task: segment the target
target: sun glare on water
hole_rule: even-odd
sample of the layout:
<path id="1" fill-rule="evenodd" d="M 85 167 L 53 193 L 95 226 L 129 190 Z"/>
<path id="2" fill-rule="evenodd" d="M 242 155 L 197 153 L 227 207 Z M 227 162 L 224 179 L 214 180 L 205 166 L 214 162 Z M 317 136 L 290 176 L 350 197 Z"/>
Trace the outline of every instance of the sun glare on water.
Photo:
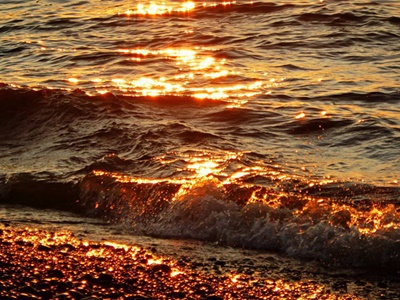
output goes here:
<path id="1" fill-rule="evenodd" d="M 159 16 L 166 15 L 174 13 L 192 13 L 197 7 L 202 8 L 214 7 L 221 6 L 230 6 L 236 4 L 236 1 L 210 2 L 202 2 L 196 3 L 192 1 L 185 1 L 181 3 L 171 2 L 166 3 L 164 2 L 152 2 L 144 4 L 143 3 L 137 4 L 136 9 L 129 9 L 123 13 L 120 13 L 120 15 L 129 16 Z"/>
<path id="2" fill-rule="evenodd" d="M 129 16 L 134 15 L 161 15 L 175 13 L 185 13 L 193 11 L 195 7 L 195 3 L 191 1 L 187 1 L 179 5 L 161 3 L 159 4 L 155 3 L 151 3 L 147 5 L 145 4 L 138 4 L 135 10 L 127 10 L 123 15 Z"/>
<path id="3" fill-rule="evenodd" d="M 67 90 L 79 89 L 84 91 L 90 96 L 110 94 L 138 97 L 178 96 L 191 97 L 200 101 L 207 100 L 221 100 L 227 103 L 228 108 L 240 107 L 247 103 L 249 99 L 264 94 L 270 94 L 272 89 L 281 85 L 281 81 L 269 77 L 265 70 L 252 69 L 249 74 L 240 66 L 229 60 L 229 46 L 218 45 L 214 47 L 195 45 L 188 45 L 177 47 L 160 46 L 158 47 L 142 44 L 128 48 L 122 47 L 114 50 L 115 61 L 126 69 L 111 70 L 104 68 L 92 74 L 86 74 L 87 70 L 68 74 L 64 80 L 69 86 Z M 117 14 L 121 17 L 126 17 L 129 22 L 134 18 L 148 18 L 152 20 L 165 15 L 176 14 L 185 14 L 188 18 L 197 17 L 193 15 L 205 11 L 213 11 L 219 8 L 223 9 L 237 5 L 236 1 L 223 1 L 219 2 L 207 1 L 140 1 L 133 7 Z M 185 35 L 195 35 L 194 28 L 190 27 L 181 32 Z M 50 47 L 45 47 L 41 52 L 59 51 Z M 239 5 L 251 5 L 250 1 Z M 68 49 L 73 52 L 77 49 Z"/>
<path id="4" fill-rule="evenodd" d="M 109 79 L 101 78 L 90 79 L 90 84 L 94 85 L 97 93 L 104 94 L 108 92 L 117 93 L 121 92 L 125 95 L 132 96 L 148 96 L 152 97 L 169 95 L 180 96 L 189 96 L 198 99 L 228 100 L 230 107 L 240 106 L 247 102 L 249 98 L 261 94 L 269 94 L 271 88 L 279 86 L 280 82 L 266 78 L 255 78 L 241 83 L 240 76 L 240 71 L 232 67 L 226 58 L 217 58 L 215 53 L 220 51 L 220 49 L 196 46 L 192 47 L 155 49 L 143 48 L 126 49 L 122 48 L 115 50 L 126 62 L 135 64 L 138 68 L 151 62 L 161 60 L 169 69 L 159 76 L 150 74 L 128 77 L 124 75 Z M 68 80 L 72 85 L 79 82 L 79 78 L 69 78 Z"/>

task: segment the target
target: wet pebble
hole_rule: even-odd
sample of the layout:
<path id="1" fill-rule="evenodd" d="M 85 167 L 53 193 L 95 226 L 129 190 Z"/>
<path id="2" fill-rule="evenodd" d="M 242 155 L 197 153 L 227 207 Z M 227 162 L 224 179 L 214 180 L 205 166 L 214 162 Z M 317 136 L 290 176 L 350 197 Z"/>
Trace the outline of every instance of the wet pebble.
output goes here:
<path id="1" fill-rule="evenodd" d="M 24 286 L 20 288 L 19 291 L 19 292 L 23 293 L 36 295 L 38 292 L 37 290 L 30 286 Z"/>
<path id="2" fill-rule="evenodd" d="M 32 300 L 41 299 L 31 294 L 22 293 L 18 295 L 16 299 L 19 300 Z"/>
<path id="3" fill-rule="evenodd" d="M 205 283 L 203 284 L 197 284 L 195 287 L 194 292 L 195 294 L 206 295 L 213 293 L 214 293 L 214 288 L 210 285 Z"/>
<path id="4" fill-rule="evenodd" d="M 151 266 L 151 269 L 155 272 L 162 271 L 160 272 L 167 273 L 171 273 L 171 271 L 172 271 L 170 266 L 166 264 L 155 264 Z"/>
<path id="5" fill-rule="evenodd" d="M 41 246 L 40 244 L 37 248 L 38 251 L 45 251 L 47 252 L 52 251 L 52 248 L 41 244 Z"/>
<path id="6" fill-rule="evenodd" d="M 72 298 L 73 296 L 73 299 L 80 300 L 84 297 L 83 294 L 76 290 L 70 290 L 69 292 L 68 290 L 69 296 L 70 294 Z"/>
<path id="7" fill-rule="evenodd" d="M 133 295 L 135 296 L 131 296 L 125 297 L 125 300 L 152 300 L 152 298 L 151 297 L 147 297 L 142 295 Z"/>
<path id="8" fill-rule="evenodd" d="M 77 279 L 79 280 L 77 281 L 85 281 L 90 283 L 94 283 L 98 281 L 91 275 L 89 274 L 85 274 Z"/>
<path id="9" fill-rule="evenodd" d="M 187 294 L 183 292 L 173 292 L 167 295 L 169 299 L 185 299 L 187 295 Z"/>
<path id="10" fill-rule="evenodd" d="M 55 297 L 51 299 L 53 300 L 74 300 L 74 299 L 69 293 L 65 292 L 66 293 L 61 293 L 54 296 Z"/>
<path id="11" fill-rule="evenodd" d="M 90 296 L 86 297 L 81 299 L 82 300 L 101 300 L 101 299 L 95 296 Z"/>
<path id="12" fill-rule="evenodd" d="M 99 276 L 99 280 L 104 283 L 111 283 L 114 279 L 112 275 L 110 274 L 105 273 L 101 273 Z"/>
<path id="13" fill-rule="evenodd" d="M 49 278 L 57 278 L 59 279 L 64 278 L 64 273 L 62 271 L 55 269 L 51 269 L 53 270 L 48 270 L 46 273 L 46 277 Z"/>
<path id="14" fill-rule="evenodd" d="M 62 249 L 70 251 L 76 250 L 76 249 L 73 245 L 69 244 L 65 243 L 67 244 L 60 245 L 59 248 Z"/>
<path id="15" fill-rule="evenodd" d="M 208 296 L 204 299 L 209 300 L 223 300 L 223 298 L 215 295 L 211 295 L 209 296 Z"/>
<path id="16" fill-rule="evenodd" d="M 48 290 L 42 289 L 44 290 L 39 290 L 37 293 L 37 294 L 39 298 L 44 300 L 45 299 L 51 299 L 53 295 L 53 293 L 49 290 Z"/>
<path id="17" fill-rule="evenodd" d="M 226 262 L 221 260 L 217 260 L 219 261 L 214 262 L 214 265 L 223 267 L 224 266 L 226 265 Z"/>

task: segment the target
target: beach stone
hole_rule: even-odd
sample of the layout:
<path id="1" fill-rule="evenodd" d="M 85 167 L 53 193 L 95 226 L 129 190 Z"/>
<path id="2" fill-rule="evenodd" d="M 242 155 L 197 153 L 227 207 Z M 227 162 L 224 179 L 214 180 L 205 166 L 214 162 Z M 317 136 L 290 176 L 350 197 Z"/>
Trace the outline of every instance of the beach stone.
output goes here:
<path id="1" fill-rule="evenodd" d="M 70 294 L 72 298 L 73 296 L 73 299 L 77 300 L 81 300 L 84 296 L 83 294 L 76 290 L 69 290 L 68 292 L 69 296 Z"/>
<path id="2" fill-rule="evenodd" d="M 86 297 L 81 299 L 82 300 L 101 300 L 101 299 L 95 296 L 90 296 Z"/>
<path id="3" fill-rule="evenodd" d="M 38 292 L 37 290 L 30 286 L 23 286 L 23 287 L 19 289 L 19 292 L 28 294 L 32 294 L 36 295 Z"/>
<path id="4" fill-rule="evenodd" d="M 121 293 L 115 292 L 107 294 L 106 295 L 105 293 L 104 298 L 109 299 L 121 299 L 121 295 L 122 297 Z"/>
<path id="5" fill-rule="evenodd" d="M 64 278 L 64 274 L 61 270 L 53 269 L 51 270 L 49 270 L 46 272 L 46 276 L 49 278 L 60 278 L 58 279 Z"/>
<path id="6" fill-rule="evenodd" d="M 332 288 L 337 291 L 347 291 L 347 283 L 343 281 L 339 281 L 341 282 L 337 282 L 332 285 Z"/>
<path id="7" fill-rule="evenodd" d="M 45 281 L 41 281 L 36 284 L 36 289 L 39 290 L 46 290 L 50 289 L 50 284 L 47 282 Z"/>
<path id="8" fill-rule="evenodd" d="M 182 292 L 173 292 L 167 295 L 169 297 L 167 298 L 180 299 L 185 299 L 186 297 L 186 293 Z"/>
<path id="9" fill-rule="evenodd" d="M 199 294 L 203 296 L 207 295 L 208 294 L 214 293 L 214 289 L 211 285 L 204 283 L 200 284 L 195 285 L 194 290 L 195 288 L 194 292 L 195 294 Z"/>
<path id="10" fill-rule="evenodd" d="M 114 279 L 112 275 L 110 274 L 105 273 L 101 273 L 99 276 L 99 280 L 104 283 L 111 283 Z"/>
<path id="11" fill-rule="evenodd" d="M 52 248 L 49 247 L 44 245 L 39 245 L 37 249 L 39 251 L 45 251 L 47 252 L 52 251 Z"/>
<path id="12" fill-rule="evenodd" d="M 72 251 L 77 249 L 72 245 L 67 243 L 68 244 L 63 244 L 60 246 L 58 247 L 62 249 L 67 249 L 68 251 Z"/>
<path id="13" fill-rule="evenodd" d="M 0 244 L 7 246 L 11 245 L 12 243 L 9 241 L 0 240 Z"/>
<path id="14" fill-rule="evenodd" d="M 95 283 L 97 281 L 92 275 L 88 274 L 84 274 L 84 275 L 78 278 L 78 281 L 86 281 L 90 283 Z"/>
<path id="15" fill-rule="evenodd" d="M 2 278 L 0 276 L 0 291 L 5 291 L 6 290 L 6 286 L 1 282 Z"/>
<path id="16" fill-rule="evenodd" d="M 72 300 L 74 299 L 69 293 L 65 292 L 65 293 L 58 294 L 51 299 L 55 300 Z"/>
<path id="17" fill-rule="evenodd" d="M 214 265 L 221 266 L 222 267 L 226 265 L 226 262 L 221 260 L 217 260 L 219 261 L 215 261 L 214 264 Z"/>
<path id="18" fill-rule="evenodd" d="M 209 300 L 223 300 L 223 298 L 215 295 L 211 295 L 209 296 L 208 296 L 204 299 Z"/>
<path id="19" fill-rule="evenodd" d="M 53 297 L 53 293 L 49 290 L 45 290 L 43 289 L 39 291 L 38 292 L 37 294 L 40 299 L 51 299 Z"/>
<path id="20" fill-rule="evenodd" d="M 154 264 L 156 265 L 152 265 L 151 268 L 154 272 L 156 272 L 160 271 L 164 273 L 171 273 L 171 267 L 165 264 Z"/>
<path id="21" fill-rule="evenodd" d="M 39 299 L 39 298 L 31 294 L 21 293 L 21 294 L 17 296 L 17 300 L 32 300 Z"/>
<path id="22" fill-rule="evenodd" d="M 131 296 L 124 298 L 127 300 L 152 300 L 153 298 L 141 295 L 133 295 L 135 296 Z"/>

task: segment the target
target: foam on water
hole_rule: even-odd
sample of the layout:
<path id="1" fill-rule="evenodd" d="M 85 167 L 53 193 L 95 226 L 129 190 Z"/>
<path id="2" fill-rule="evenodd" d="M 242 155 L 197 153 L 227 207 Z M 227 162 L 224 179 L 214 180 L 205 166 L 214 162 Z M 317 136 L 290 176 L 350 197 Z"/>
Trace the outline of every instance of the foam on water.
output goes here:
<path id="1" fill-rule="evenodd" d="M 400 265 L 399 238 L 400 215 L 398 203 L 399 189 L 388 189 L 386 203 L 382 202 L 382 189 L 366 186 L 365 189 L 370 189 L 371 200 L 366 202 L 335 200 L 310 194 L 294 193 L 286 194 L 283 187 L 279 192 L 251 184 L 239 187 L 233 184 L 223 184 L 215 178 L 210 177 L 190 183 L 172 183 L 161 181 L 156 183 L 129 181 L 122 182 L 109 174 L 101 174 L 89 176 L 83 182 L 84 188 L 81 195 L 82 204 L 93 213 L 124 224 L 126 228 L 136 233 L 161 237 L 193 239 L 215 242 L 225 245 L 282 252 L 290 256 L 316 260 L 333 265 L 360 267 L 376 267 L 398 271 Z M 347 191 L 352 192 L 351 186 Z"/>

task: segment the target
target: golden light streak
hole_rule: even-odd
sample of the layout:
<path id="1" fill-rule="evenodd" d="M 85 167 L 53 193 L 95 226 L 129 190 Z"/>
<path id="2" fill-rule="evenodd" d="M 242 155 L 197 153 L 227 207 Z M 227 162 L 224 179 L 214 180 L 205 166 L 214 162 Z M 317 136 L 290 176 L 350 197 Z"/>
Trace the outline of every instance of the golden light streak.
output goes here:
<path id="1" fill-rule="evenodd" d="M 159 4 L 152 2 L 148 4 L 138 4 L 135 9 L 128 9 L 123 13 L 117 13 L 120 15 L 124 15 L 128 17 L 133 16 L 143 16 L 141 17 L 150 16 L 160 16 L 174 14 L 184 14 L 193 13 L 197 7 L 208 8 L 214 8 L 220 6 L 232 6 L 236 4 L 236 1 L 224 1 L 219 3 L 215 2 L 209 3 L 203 2 L 202 4 L 196 5 L 196 3 L 192 1 L 185 1 L 181 4 L 175 3 L 167 3 L 163 2 Z M 248 4 L 252 5 L 252 1 Z"/>
<path id="2" fill-rule="evenodd" d="M 79 83 L 79 80 L 77 78 L 71 77 L 72 78 L 68 78 L 67 81 L 74 84 Z"/>
<path id="3" fill-rule="evenodd" d="M 112 80 L 112 85 L 120 91 L 136 95 L 140 94 L 144 96 L 175 95 L 187 95 L 192 96 L 198 99 L 213 99 L 211 100 L 231 99 L 232 103 L 227 104 L 231 108 L 240 106 L 248 102 L 243 98 L 250 98 L 258 95 L 271 93 L 264 89 L 279 85 L 275 77 L 267 81 L 259 80 L 255 80 L 251 82 L 232 84 L 212 82 L 201 87 L 197 87 L 198 82 L 207 79 L 229 78 L 239 73 L 228 69 L 225 58 L 217 59 L 211 54 L 218 49 L 196 46 L 192 48 L 169 48 L 153 50 L 144 48 L 130 49 L 117 49 L 118 53 L 128 56 L 127 60 L 140 62 L 156 58 L 174 62 L 177 74 L 171 74 L 160 78 L 156 78 L 149 76 L 132 79 L 121 78 Z M 237 98 L 243 99 L 245 100 L 237 100 Z"/>
<path id="4" fill-rule="evenodd" d="M 194 2 L 190 1 L 186 1 L 179 5 L 170 3 L 168 5 L 164 3 L 161 4 L 151 3 L 147 5 L 143 4 L 138 4 L 135 10 L 128 9 L 130 10 L 125 11 L 124 15 L 129 16 L 133 15 L 137 15 L 146 16 L 146 15 L 153 16 L 159 16 L 174 13 L 188 13 L 194 10 L 196 6 Z"/>
<path id="5" fill-rule="evenodd" d="M 175 277 L 181 274 L 184 274 L 184 272 L 177 270 L 173 270 L 170 274 L 171 277 Z"/>
<path id="6" fill-rule="evenodd" d="M 295 119 L 301 119 L 305 118 L 306 114 L 303 112 L 299 113 L 299 114 L 295 116 Z"/>
<path id="7" fill-rule="evenodd" d="M 114 247 L 112 248 L 118 249 L 122 249 L 126 251 L 132 250 L 131 249 L 132 247 L 128 245 L 114 242 L 110 241 L 107 241 L 103 242 L 104 245 Z M 138 247 L 137 249 L 139 249 Z"/>
<path id="8" fill-rule="evenodd" d="M 219 165 L 217 162 L 211 161 L 204 161 L 200 162 L 195 162 L 187 165 L 187 167 L 190 171 L 191 170 L 195 171 L 198 176 L 201 177 L 207 176 L 207 175 L 215 173 L 216 170 Z"/>
<path id="9" fill-rule="evenodd" d="M 147 264 L 149 265 L 153 265 L 157 264 L 158 265 L 163 263 L 162 259 L 159 259 L 151 258 L 147 260 Z"/>

